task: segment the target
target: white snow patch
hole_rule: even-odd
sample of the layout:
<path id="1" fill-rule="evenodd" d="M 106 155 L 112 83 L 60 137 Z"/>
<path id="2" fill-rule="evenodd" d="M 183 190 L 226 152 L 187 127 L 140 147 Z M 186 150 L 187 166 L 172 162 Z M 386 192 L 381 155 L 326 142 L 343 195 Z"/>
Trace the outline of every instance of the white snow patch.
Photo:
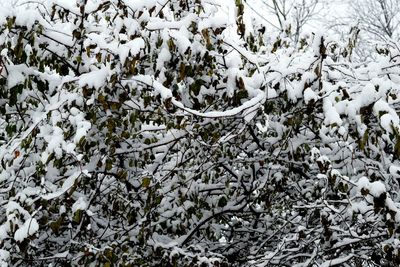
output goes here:
<path id="1" fill-rule="evenodd" d="M 386 192 L 386 188 L 384 184 L 380 181 L 376 181 L 372 183 L 370 183 L 369 188 L 369 193 L 375 197 L 379 197 L 382 193 Z"/>
<path id="2" fill-rule="evenodd" d="M 81 75 L 79 79 L 79 86 L 82 87 L 86 86 L 93 87 L 97 89 L 98 89 L 106 83 L 107 79 L 110 74 L 110 70 L 109 67 L 103 67 L 103 68 L 95 70 L 90 71 L 92 72 L 86 73 Z"/>
<path id="3" fill-rule="evenodd" d="M 64 182 L 60 190 L 46 195 L 42 196 L 43 199 L 48 200 L 56 198 L 60 196 L 69 190 L 73 186 L 75 182 L 81 174 L 81 173 L 82 172 L 78 171 L 68 177 Z"/>
<path id="4" fill-rule="evenodd" d="M 317 101 L 316 100 L 318 99 L 318 95 L 310 88 L 307 88 L 304 92 L 304 100 L 307 105 L 311 100 Z"/>
<path id="5" fill-rule="evenodd" d="M 363 189 L 367 189 L 372 196 L 375 197 L 380 197 L 382 193 L 386 192 L 387 191 L 385 186 L 383 182 L 379 181 L 371 182 L 370 183 L 367 177 L 361 177 L 357 183 L 358 188 L 359 190 Z"/>
<path id="6" fill-rule="evenodd" d="M 10 253 L 8 251 L 1 249 L 0 250 L 0 266 L 3 267 L 7 267 L 8 265 L 8 260 L 10 256 Z"/>
<path id="7" fill-rule="evenodd" d="M 78 210 L 86 210 L 88 208 L 88 204 L 83 197 L 79 197 L 77 201 L 73 204 L 72 209 L 73 212 L 76 212 Z"/>
<path id="8" fill-rule="evenodd" d="M 24 224 L 16 231 L 14 235 L 14 239 L 19 242 L 21 242 L 26 238 L 34 234 L 38 231 L 39 227 L 39 226 L 35 218 L 31 218 L 31 219 L 26 220 Z"/>

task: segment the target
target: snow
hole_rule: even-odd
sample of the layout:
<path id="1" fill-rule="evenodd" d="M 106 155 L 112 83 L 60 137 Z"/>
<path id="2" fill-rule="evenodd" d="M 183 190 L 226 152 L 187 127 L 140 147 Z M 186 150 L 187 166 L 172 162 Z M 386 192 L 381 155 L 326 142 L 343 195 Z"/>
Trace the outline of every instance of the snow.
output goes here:
<path id="1" fill-rule="evenodd" d="M 209 118 L 213 118 L 230 117 L 235 116 L 249 109 L 251 111 L 246 114 L 250 114 L 252 110 L 256 109 L 257 108 L 262 104 L 264 103 L 266 97 L 264 92 L 260 90 L 257 96 L 243 103 L 241 106 L 224 111 L 219 111 L 199 112 L 199 111 L 184 107 L 182 103 L 177 101 L 178 100 L 173 99 L 172 102 L 174 105 L 191 114 L 202 117 Z"/>
<path id="2" fill-rule="evenodd" d="M 111 75 L 111 71 L 109 67 L 107 66 L 103 66 L 103 67 L 99 69 L 95 69 L 88 73 L 82 74 L 79 78 L 79 86 L 82 87 L 86 86 L 91 87 L 98 89 L 104 85 L 107 80 Z"/>
<path id="3" fill-rule="evenodd" d="M 343 123 L 342 119 L 341 119 L 339 114 L 335 108 L 334 107 L 331 101 L 327 98 L 325 99 L 324 100 L 324 113 L 325 117 L 324 122 L 327 126 L 336 124 L 337 126 L 341 126 Z"/>
<path id="4" fill-rule="evenodd" d="M 397 178 L 400 178 L 400 166 L 391 165 L 389 168 L 389 171 L 391 175 Z"/>
<path id="5" fill-rule="evenodd" d="M 364 177 L 361 177 L 357 183 L 359 190 L 361 190 L 363 188 L 368 188 L 370 183 L 367 177 L 363 176 Z"/>
<path id="6" fill-rule="evenodd" d="M 369 184 L 369 192 L 372 196 L 376 197 L 380 197 L 382 193 L 384 193 L 386 192 L 386 188 L 383 182 L 379 181 L 376 181 Z"/>
<path id="7" fill-rule="evenodd" d="M 82 138 L 86 136 L 91 127 L 91 123 L 87 121 L 84 121 L 82 117 L 82 120 L 78 121 L 77 124 L 77 128 L 76 133 L 74 137 L 74 140 L 75 144 L 79 143 Z"/>
<path id="8" fill-rule="evenodd" d="M 307 105 L 311 100 L 317 101 L 316 100 L 318 99 L 318 95 L 310 88 L 307 88 L 304 92 L 304 100 Z"/>
<path id="9" fill-rule="evenodd" d="M 199 30 L 201 30 L 209 28 L 214 28 L 225 27 L 227 26 L 226 13 L 223 12 L 223 11 L 219 11 L 215 13 L 209 18 L 205 18 L 200 21 L 199 20 L 198 26 Z"/>
<path id="10" fill-rule="evenodd" d="M 188 31 L 187 29 L 182 27 L 179 31 L 173 30 L 170 31 L 170 36 L 175 39 L 176 43 L 177 46 L 180 52 L 180 53 L 184 54 L 191 45 L 191 43 L 187 37 L 185 36 L 188 36 Z"/>
<path id="11" fill-rule="evenodd" d="M 7 251 L 3 249 L 0 249 L 0 266 L 3 267 L 7 267 L 8 265 L 9 260 L 10 256 L 10 253 Z"/>
<path id="12" fill-rule="evenodd" d="M 171 58 L 171 53 L 170 53 L 168 48 L 164 47 L 160 50 L 159 57 L 158 56 L 156 65 L 157 70 L 161 70 L 164 66 L 165 62 L 168 62 Z"/>
<path id="13" fill-rule="evenodd" d="M 385 114 L 380 117 L 380 124 L 382 127 L 384 129 L 389 132 L 393 132 L 392 127 L 394 127 L 398 128 L 399 122 L 399 118 L 398 116 L 394 116 L 391 114 Z"/>
<path id="14" fill-rule="evenodd" d="M 152 31 L 156 30 L 165 29 L 174 29 L 189 28 L 189 27 L 192 22 L 197 20 L 197 19 L 194 14 L 189 14 L 189 15 L 182 19 L 183 20 L 175 21 L 167 21 L 160 19 L 156 18 L 151 21 L 147 24 L 147 29 Z"/>
<path id="15" fill-rule="evenodd" d="M 9 71 L 7 79 L 7 85 L 10 89 L 11 88 L 15 86 L 24 82 L 25 78 L 24 74 L 21 72 L 21 68 L 19 68 L 16 66 L 10 66 L 8 71 Z"/>
<path id="16" fill-rule="evenodd" d="M 24 216 L 25 217 L 29 217 L 29 213 L 23 208 L 22 208 L 20 204 L 14 201 L 9 201 L 6 206 L 6 214 L 9 218 L 11 214 L 15 214 L 15 212 L 16 212 Z"/>
<path id="17" fill-rule="evenodd" d="M 153 6 L 157 3 L 157 0 L 127 0 L 126 3 L 131 9 L 136 11 L 137 10 L 141 10 L 147 8 L 147 9 L 152 7 Z"/>
<path id="18" fill-rule="evenodd" d="M 172 91 L 169 89 L 165 87 L 159 82 L 150 76 L 146 75 L 136 75 L 133 81 L 135 81 L 146 84 L 150 86 L 153 86 L 156 92 L 161 95 L 162 99 L 167 99 L 172 98 Z M 129 81 L 124 81 L 127 82 Z"/>
<path id="19" fill-rule="evenodd" d="M 54 152 L 57 156 L 57 158 L 60 158 L 62 155 L 62 145 L 64 141 L 64 133 L 62 129 L 56 126 L 52 128 L 53 133 L 50 135 L 46 135 L 45 139 L 48 143 L 47 147 L 47 151 L 50 153 Z"/>
<path id="20" fill-rule="evenodd" d="M 56 3 L 65 9 L 66 9 L 76 14 L 80 14 L 80 12 L 79 8 L 77 4 L 79 2 L 64 0 L 57 0 Z"/>
<path id="21" fill-rule="evenodd" d="M 9 237 L 7 228 L 5 225 L 1 225 L 0 228 L 0 241 L 1 241 Z"/>
<path id="22" fill-rule="evenodd" d="M 330 260 L 327 261 L 321 264 L 320 267 L 326 267 L 335 266 L 339 266 L 343 263 L 347 262 L 348 261 L 355 256 L 352 254 L 350 254 L 350 255 L 339 258 L 334 259 Z"/>
<path id="23" fill-rule="evenodd" d="M 356 202 L 352 204 L 352 208 L 348 212 L 350 216 L 353 216 L 353 212 L 357 213 L 364 214 L 372 208 L 365 204 L 367 203 L 360 202 Z"/>
<path id="24" fill-rule="evenodd" d="M 86 210 L 88 208 L 88 204 L 86 200 L 85 201 L 84 197 L 79 197 L 77 201 L 73 204 L 72 209 L 73 212 L 76 212 L 78 210 Z"/>
<path id="25" fill-rule="evenodd" d="M 224 41 L 225 43 L 231 47 L 236 51 L 242 56 L 250 62 L 258 66 L 260 62 L 260 58 L 256 55 L 247 50 L 242 47 L 238 45 L 234 42 L 230 41 L 230 38 L 226 38 Z"/>
<path id="26" fill-rule="evenodd" d="M 39 225 L 35 218 L 31 218 L 26 221 L 25 222 L 15 233 L 14 235 L 14 239 L 19 242 L 21 242 L 26 238 L 35 234 L 39 229 Z"/>
<path id="27" fill-rule="evenodd" d="M 133 56 L 135 56 L 141 52 L 139 51 L 145 47 L 145 45 L 144 40 L 141 38 L 137 38 L 135 39 L 130 41 L 125 44 L 122 44 L 119 48 L 119 55 L 121 62 L 122 65 L 124 65 L 127 57 L 130 53 Z"/>
<path id="28" fill-rule="evenodd" d="M 82 173 L 81 171 L 78 171 L 68 177 L 64 182 L 60 190 L 59 190 L 55 192 L 44 195 L 42 195 L 42 198 L 46 200 L 49 200 L 60 197 L 61 195 L 65 193 L 74 186 L 75 183 Z"/>
<path id="29" fill-rule="evenodd" d="M 380 181 L 375 181 L 371 183 L 368 179 L 367 177 L 361 177 L 357 183 L 357 186 L 359 190 L 363 189 L 367 189 L 369 194 L 373 195 L 372 196 L 377 198 L 381 196 L 381 194 L 387 192 L 386 187 L 384 183 Z"/>
<path id="30" fill-rule="evenodd" d="M 259 131 L 263 133 L 267 132 L 269 128 L 269 118 L 267 114 L 266 117 L 265 124 L 260 123 L 262 122 L 257 122 L 256 125 Z"/>

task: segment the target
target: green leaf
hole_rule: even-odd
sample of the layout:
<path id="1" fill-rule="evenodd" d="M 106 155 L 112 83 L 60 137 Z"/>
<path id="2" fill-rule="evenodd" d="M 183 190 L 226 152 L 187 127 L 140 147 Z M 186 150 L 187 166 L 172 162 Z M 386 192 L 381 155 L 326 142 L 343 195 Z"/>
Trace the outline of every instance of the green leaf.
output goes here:
<path id="1" fill-rule="evenodd" d="M 78 210 L 74 213 L 72 221 L 78 224 L 79 223 L 80 223 L 81 220 L 83 215 L 83 211 L 82 210 Z"/>
<path id="2" fill-rule="evenodd" d="M 151 182 L 151 178 L 149 177 L 144 177 L 142 180 L 142 187 L 147 188 L 150 186 Z"/>

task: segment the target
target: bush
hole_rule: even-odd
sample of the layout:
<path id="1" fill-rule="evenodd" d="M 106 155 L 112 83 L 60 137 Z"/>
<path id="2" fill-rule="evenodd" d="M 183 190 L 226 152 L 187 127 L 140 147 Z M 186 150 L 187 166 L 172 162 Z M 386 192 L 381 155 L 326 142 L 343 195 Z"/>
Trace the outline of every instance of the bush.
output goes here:
<path id="1" fill-rule="evenodd" d="M 4 11 L 1 18 L 0 42 L 2 73 L 0 81 L 0 179 L 1 193 L 0 260 L 5 264 L 28 266 L 43 264 L 125 266 L 324 266 L 346 264 L 353 266 L 400 265 L 399 227 L 400 127 L 397 113 L 399 88 L 399 51 L 395 45 L 381 48 L 377 61 L 369 64 L 355 64 L 346 60 L 346 47 L 320 34 L 303 35 L 297 44 L 291 41 L 289 29 L 274 37 L 264 35 L 265 28 L 250 17 L 252 13 L 240 2 L 194 0 L 164 1 L 83 0 L 74 2 L 57 0 L 50 3 L 23 4 Z"/>

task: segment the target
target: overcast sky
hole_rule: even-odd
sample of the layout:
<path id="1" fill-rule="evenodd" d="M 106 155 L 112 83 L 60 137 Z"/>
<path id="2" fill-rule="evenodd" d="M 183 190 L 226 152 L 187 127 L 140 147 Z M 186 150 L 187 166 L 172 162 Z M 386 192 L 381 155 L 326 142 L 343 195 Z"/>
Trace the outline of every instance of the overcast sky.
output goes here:
<path id="1" fill-rule="evenodd" d="M 320 3 L 316 9 L 317 11 L 315 15 L 308 23 L 306 28 L 304 29 L 313 31 L 328 28 L 332 25 L 343 23 L 343 18 L 350 16 L 348 13 L 350 1 L 346 0 L 342 1 L 338 0 L 334 0 L 330 1 L 326 0 L 321 0 Z M 246 0 L 246 3 L 248 3 L 256 14 L 255 17 L 258 17 L 261 21 L 266 20 L 275 24 L 277 24 L 277 21 L 272 14 L 269 13 L 267 7 L 262 3 L 267 2 L 269 3 L 273 0 Z M 342 29 L 346 31 L 350 26 L 349 24 L 347 28 L 345 25 Z"/>

